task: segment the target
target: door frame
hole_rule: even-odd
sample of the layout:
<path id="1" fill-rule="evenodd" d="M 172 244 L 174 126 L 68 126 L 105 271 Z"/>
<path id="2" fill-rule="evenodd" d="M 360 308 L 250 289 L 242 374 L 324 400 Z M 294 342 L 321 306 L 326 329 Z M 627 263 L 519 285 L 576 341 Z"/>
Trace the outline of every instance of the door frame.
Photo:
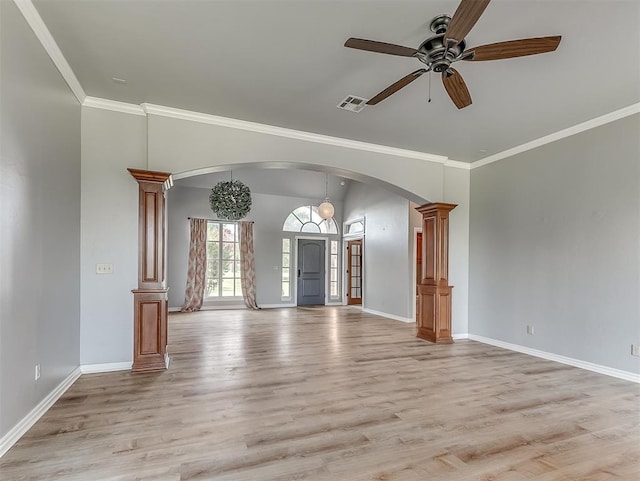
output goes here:
<path id="1" fill-rule="evenodd" d="M 343 291 L 342 300 L 342 305 L 357 308 L 364 308 L 365 304 L 365 287 L 364 276 L 365 248 L 365 235 L 351 235 L 349 236 L 344 236 L 342 240 L 342 283 L 341 283 Z M 362 284 L 361 297 L 362 300 L 361 305 L 349 305 L 347 292 L 348 284 L 348 252 L 347 254 L 348 241 L 360 240 L 362 241 L 361 248 L 361 253 L 362 263 L 361 267 L 362 271 L 361 286 Z"/>
<path id="2" fill-rule="evenodd" d="M 292 302 L 293 306 L 297 306 L 297 295 L 298 279 L 297 275 L 298 269 L 298 254 L 299 240 L 309 240 L 324 241 L 325 271 L 324 275 L 325 287 L 324 305 L 327 305 L 329 298 L 329 277 L 327 268 L 329 263 L 329 237 L 323 236 L 316 236 L 294 235 L 295 262 L 294 269 L 296 283 L 289 283 L 292 288 Z"/>

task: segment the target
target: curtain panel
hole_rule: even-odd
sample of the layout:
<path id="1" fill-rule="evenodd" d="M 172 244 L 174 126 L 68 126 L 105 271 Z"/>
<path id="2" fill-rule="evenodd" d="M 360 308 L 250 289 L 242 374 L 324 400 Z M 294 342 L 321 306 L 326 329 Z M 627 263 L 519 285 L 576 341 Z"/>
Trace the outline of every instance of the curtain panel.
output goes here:
<path id="1" fill-rule="evenodd" d="M 238 221 L 239 237 L 240 256 L 241 278 L 241 287 L 244 301 L 246 306 L 250 309 L 258 309 L 256 301 L 256 286 L 253 237 L 253 222 L 245 221 Z"/>
<path id="2" fill-rule="evenodd" d="M 180 312 L 190 312 L 199 311 L 202 307 L 204 295 L 206 274 L 206 251 L 207 223 L 207 219 L 190 218 L 190 245 L 188 259 L 187 276 L 187 280 L 185 292 L 185 300 Z"/>

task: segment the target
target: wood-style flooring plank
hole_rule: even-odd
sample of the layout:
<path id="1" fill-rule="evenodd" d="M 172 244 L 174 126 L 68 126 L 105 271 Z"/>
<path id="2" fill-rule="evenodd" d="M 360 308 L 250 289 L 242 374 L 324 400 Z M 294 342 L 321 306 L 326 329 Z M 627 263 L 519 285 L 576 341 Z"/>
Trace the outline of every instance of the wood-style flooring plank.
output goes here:
<path id="1" fill-rule="evenodd" d="M 134 374 L 127 372 L 83 375 L 1 460 L 0 477 L 3 481 L 285 481 L 302 480 L 325 481 L 637 481 L 640 477 L 640 385 L 467 340 L 448 345 L 434 345 L 415 338 L 413 326 L 364 313 L 357 308 L 332 307 L 243 311 L 215 311 L 169 315 L 170 370 L 159 373 Z"/>

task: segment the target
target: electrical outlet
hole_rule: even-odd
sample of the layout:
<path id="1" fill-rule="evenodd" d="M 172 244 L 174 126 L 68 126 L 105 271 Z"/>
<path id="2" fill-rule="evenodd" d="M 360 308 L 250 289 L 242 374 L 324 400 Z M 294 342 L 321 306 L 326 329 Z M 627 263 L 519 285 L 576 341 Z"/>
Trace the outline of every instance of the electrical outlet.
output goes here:
<path id="1" fill-rule="evenodd" d="M 96 273 L 99 274 L 112 274 L 113 272 L 113 264 L 111 263 L 100 263 L 96 264 Z"/>
<path id="2" fill-rule="evenodd" d="M 528 325 L 527 326 L 527 334 L 532 335 L 534 334 L 534 326 Z"/>
<path id="3" fill-rule="evenodd" d="M 636 344 L 632 344 L 631 347 L 631 355 L 636 356 L 640 356 L 640 345 Z"/>
<path id="4" fill-rule="evenodd" d="M 40 368 L 40 364 L 36 364 L 35 367 L 35 379 L 36 381 L 39 380 L 41 371 Z"/>

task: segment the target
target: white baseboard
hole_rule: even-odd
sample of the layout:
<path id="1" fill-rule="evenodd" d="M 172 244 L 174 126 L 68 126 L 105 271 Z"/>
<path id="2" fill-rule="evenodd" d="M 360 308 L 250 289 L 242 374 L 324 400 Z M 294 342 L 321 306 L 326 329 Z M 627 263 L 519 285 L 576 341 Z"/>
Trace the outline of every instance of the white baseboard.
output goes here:
<path id="1" fill-rule="evenodd" d="M 211 304 L 207 305 L 203 305 L 198 312 L 200 311 L 221 310 L 230 310 L 243 309 L 247 309 L 246 305 L 243 303 L 241 304 L 223 304 L 217 305 Z M 182 307 L 169 307 L 167 312 L 181 312 Z"/>
<path id="2" fill-rule="evenodd" d="M 80 366 L 81 372 L 83 374 L 102 373 L 118 371 L 126 370 L 130 370 L 132 366 L 132 362 L 128 361 L 123 362 L 108 363 L 98 364 L 84 364 Z"/>
<path id="3" fill-rule="evenodd" d="M 452 337 L 455 340 L 469 339 L 469 334 L 465 333 L 461 333 L 459 334 L 453 334 Z"/>
<path id="4" fill-rule="evenodd" d="M 29 430 L 72 385 L 81 375 L 81 369 L 79 367 L 75 369 L 22 419 L 8 432 L 0 440 L 0 458 Z"/>
<path id="5" fill-rule="evenodd" d="M 294 304 L 259 304 L 258 308 L 264 309 L 268 309 L 283 308 L 298 307 Z"/>
<path id="6" fill-rule="evenodd" d="M 399 321 L 405 323 L 415 323 L 415 319 L 403 317 L 371 309 L 362 307 L 362 311 L 367 313 L 376 315 Z"/>
<path id="7" fill-rule="evenodd" d="M 473 334 L 469 334 L 468 338 L 472 340 L 537 357 L 576 367 L 636 383 L 640 383 L 640 374 L 630 372 L 609 367 L 556 354 L 502 341 Z"/>

